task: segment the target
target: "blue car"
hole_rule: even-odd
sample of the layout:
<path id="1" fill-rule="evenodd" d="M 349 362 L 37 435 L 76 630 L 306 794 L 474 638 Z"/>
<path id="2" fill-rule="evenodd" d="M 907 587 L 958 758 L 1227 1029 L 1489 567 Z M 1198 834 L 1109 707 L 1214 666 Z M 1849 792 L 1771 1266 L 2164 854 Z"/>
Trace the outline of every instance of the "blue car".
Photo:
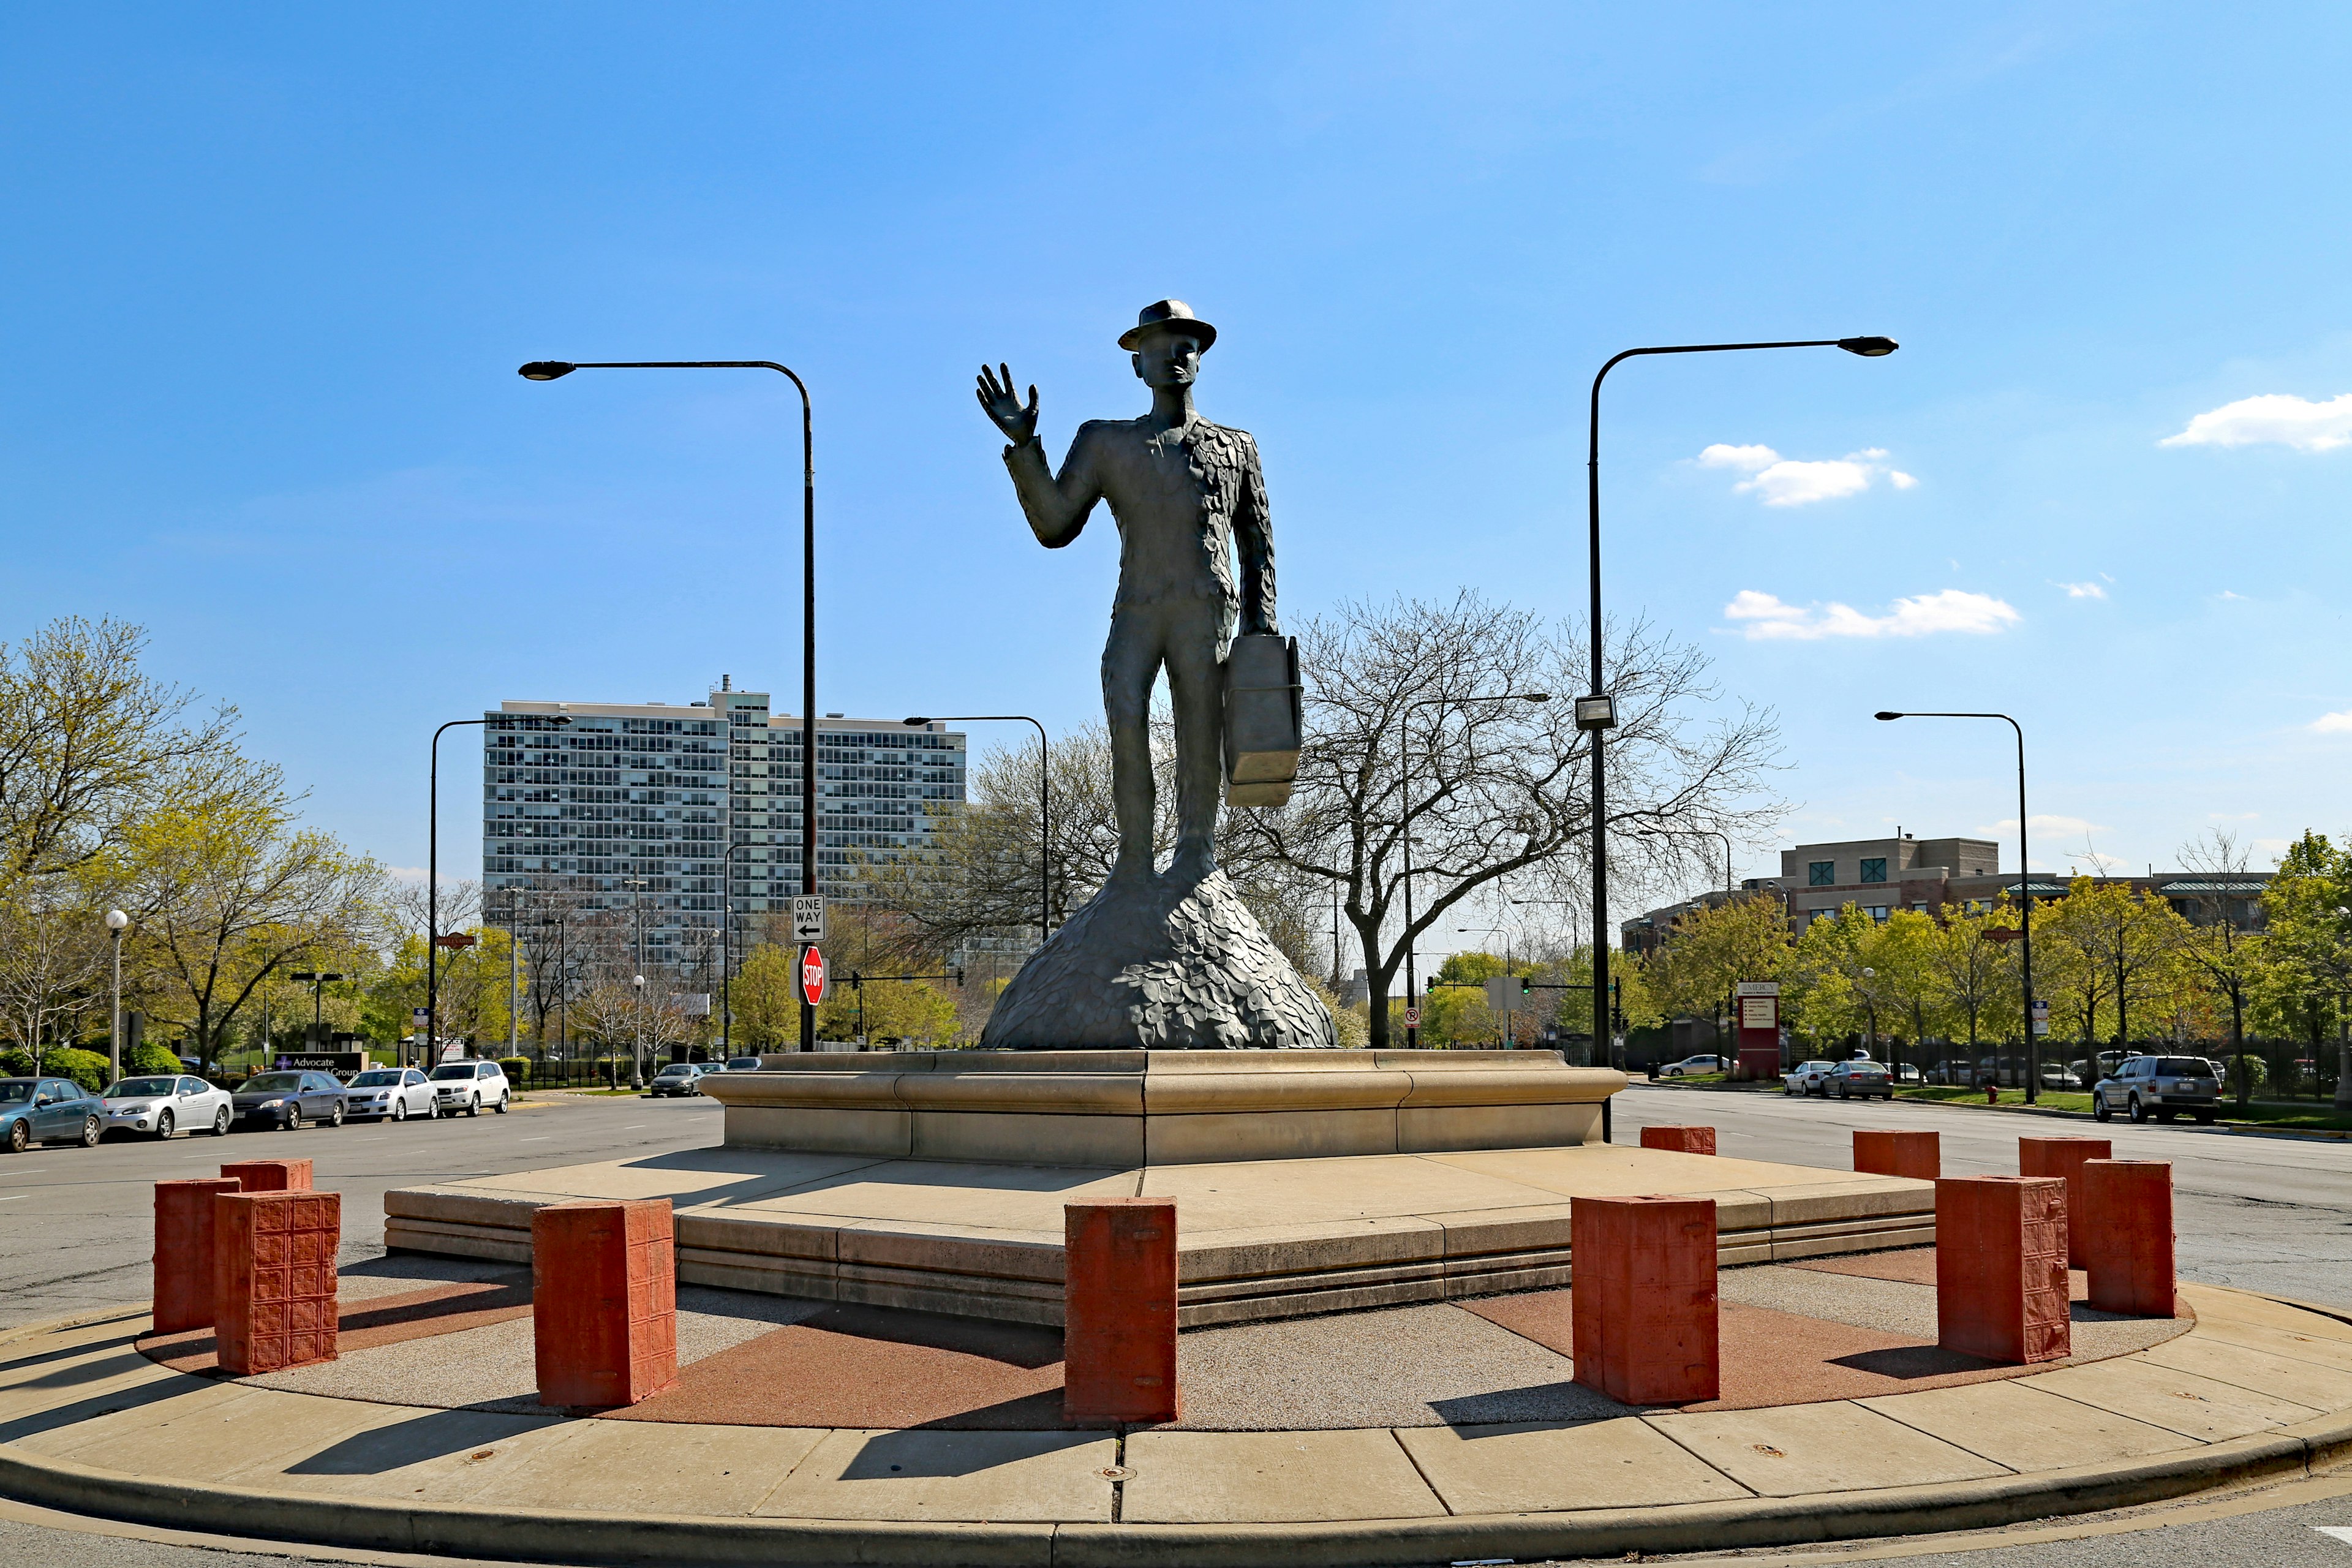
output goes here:
<path id="1" fill-rule="evenodd" d="M 106 1109 L 102 1100 L 67 1079 L 45 1078 L 0 1078 L 0 1149 L 21 1153 L 35 1142 L 78 1142 L 86 1147 L 96 1147 L 104 1125 Z"/>

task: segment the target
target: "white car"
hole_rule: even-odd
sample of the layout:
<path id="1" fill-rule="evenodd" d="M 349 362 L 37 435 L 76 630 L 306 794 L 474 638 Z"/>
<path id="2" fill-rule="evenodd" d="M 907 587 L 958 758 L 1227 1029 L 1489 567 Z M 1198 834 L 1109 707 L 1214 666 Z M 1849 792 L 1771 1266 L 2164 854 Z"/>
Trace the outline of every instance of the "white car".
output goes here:
<path id="1" fill-rule="evenodd" d="M 501 1115 L 508 1111 L 511 1092 L 509 1083 L 497 1061 L 471 1060 L 441 1063 L 433 1068 L 431 1078 L 438 1114 L 478 1114 L 486 1107 Z"/>
<path id="2" fill-rule="evenodd" d="M 1790 1095 L 1810 1095 L 1817 1092 L 1826 1099 L 1828 1093 L 1827 1083 L 1829 1076 L 1839 1064 L 1827 1060 L 1813 1060 L 1801 1063 L 1784 1076 L 1784 1091 Z"/>
<path id="3" fill-rule="evenodd" d="M 420 1069 L 410 1068 L 371 1068 L 355 1075 L 345 1087 L 344 1102 L 346 1119 L 385 1118 L 397 1121 L 415 1116 L 431 1119 L 438 1115 L 436 1088 Z"/>
<path id="4" fill-rule="evenodd" d="M 169 1138 L 177 1131 L 202 1131 L 226 1136 L 234 1120 L 230 1092 L 195 1077 L 164 1075 L 124 1079 L 109 1087 L 102 1096 L 107 1113 L 103 1129 Z"/>

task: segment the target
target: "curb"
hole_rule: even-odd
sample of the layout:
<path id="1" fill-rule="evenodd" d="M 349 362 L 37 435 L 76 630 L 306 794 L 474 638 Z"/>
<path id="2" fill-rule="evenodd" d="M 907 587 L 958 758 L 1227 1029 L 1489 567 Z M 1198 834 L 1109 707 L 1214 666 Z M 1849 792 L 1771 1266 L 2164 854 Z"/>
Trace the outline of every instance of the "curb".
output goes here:
<path id="1" fill-rule="evenodd" d="M 2339 1412 L 2275 1433 L 2225 1441 L 2195 1451 L 2108 1466 L 1856 1493 L 1558 1513 L 1316 1523 L 1181 1525 L 937 1523 L 608 1514 L 290 1496 L 243 1488 L 145 1479 L 0 1447 L 0 1493 L 27 1504 L 146 1525 L 348 1548 L 499 1559 L 613 1563 L 786 1563 L 807 1568 L 1388 1568 L 1483 1557 L 1528 1561 L 1802 1544 L 1978 1529 L 2146 1504 L 2228 1484 L 2315 1469 L 2352 1453 L 2352 1412 Z"/>

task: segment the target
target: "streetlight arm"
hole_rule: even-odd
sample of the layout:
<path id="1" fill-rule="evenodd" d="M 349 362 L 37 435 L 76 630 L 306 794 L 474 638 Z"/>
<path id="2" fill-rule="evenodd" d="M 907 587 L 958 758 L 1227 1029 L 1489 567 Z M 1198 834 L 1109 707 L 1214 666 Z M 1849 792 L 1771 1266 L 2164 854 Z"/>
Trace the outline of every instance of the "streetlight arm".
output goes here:
<path id="1" fill-rule="evenodd" d="M 1042 721 L 1029 715 L 993 714 L 971 715 L 910 716 L 901 721 L 910 728 L 938 722 L 1018 721 L 1030 723 L 1036 731 L 1040 743 L 1041 856 L 1040 917 L 1041 944 L 1052 938 L 1051 852 L 1050 740 Z"/>

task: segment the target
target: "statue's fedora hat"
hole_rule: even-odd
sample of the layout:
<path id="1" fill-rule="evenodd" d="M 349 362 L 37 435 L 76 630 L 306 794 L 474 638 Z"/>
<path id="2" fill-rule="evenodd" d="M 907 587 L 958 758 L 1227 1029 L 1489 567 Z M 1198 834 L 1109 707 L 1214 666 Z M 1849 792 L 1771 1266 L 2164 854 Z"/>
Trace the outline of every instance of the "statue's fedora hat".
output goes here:
<path id="1" fill-rule="evenodd" d="M 1182 331 L 1197 339 L 1203 352 L 1215 342 L 1217 331 L 1213 325 L 1198 318 L 1187 303 L 1169 298 L 1148 305 L 1139 311 L 1137 326 L 1121 335 L 1118 342 L 1122 349 L 1134 351 L 1146 332 L 1160 328 Z"/>

